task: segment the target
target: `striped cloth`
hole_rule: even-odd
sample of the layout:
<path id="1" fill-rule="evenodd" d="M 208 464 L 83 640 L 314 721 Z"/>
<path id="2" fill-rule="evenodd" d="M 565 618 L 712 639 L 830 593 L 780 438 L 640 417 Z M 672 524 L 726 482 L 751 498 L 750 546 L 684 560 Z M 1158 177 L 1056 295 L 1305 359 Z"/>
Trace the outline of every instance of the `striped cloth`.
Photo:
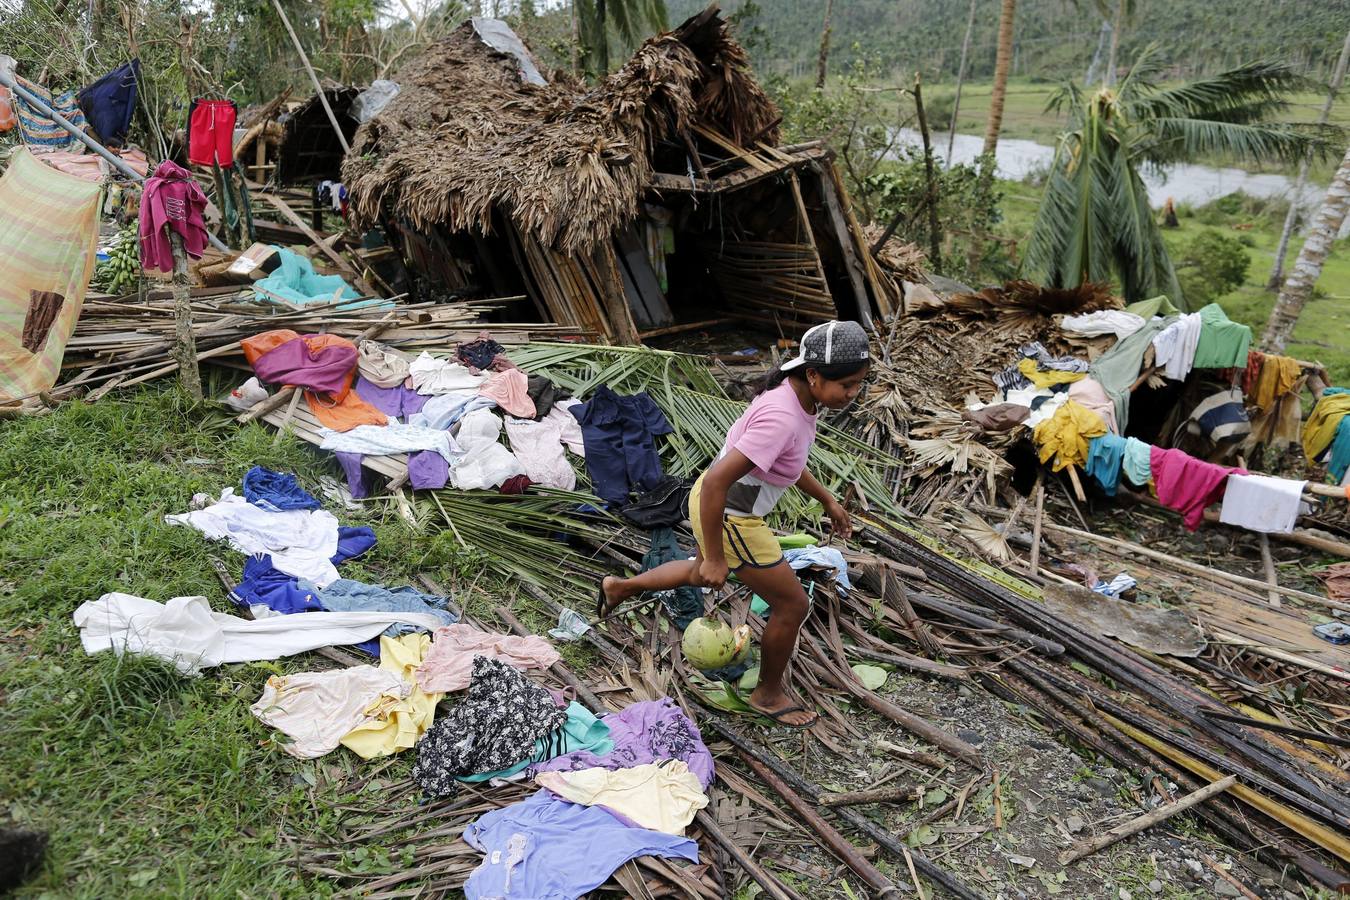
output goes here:
<path id="1" fill-rule="evenodd" d="M 0 241 L 5 263 L 0 283 L 0 401 L 22 398 L 50 388 L 55 384 L 67 342 L 76 324 L 95 261 L 101 186 L 43 165 L 23 148 L 13 154 L 0 182 Z M 35 292 L 53 292 L 64 297 L 48 330 L 35 343 L 30 332 L 31 351 L 24 346 L 25 321 L 48 310 L 32 308 Z"/>
<path id="2" fill-rule="evenodd" d="M 62 126 L 15 93 L 12 99 L 13 108 L 18 118 L 21 132 L 26 143 L 39 148 L 60 150 L 84 146 Z M 68 90 L 54 97 L 47 88 L 16 75 L 14 81 L 76 127 L 88 132 L 88 124 L 84 113 L 78 103 L 74 90 Z"/>

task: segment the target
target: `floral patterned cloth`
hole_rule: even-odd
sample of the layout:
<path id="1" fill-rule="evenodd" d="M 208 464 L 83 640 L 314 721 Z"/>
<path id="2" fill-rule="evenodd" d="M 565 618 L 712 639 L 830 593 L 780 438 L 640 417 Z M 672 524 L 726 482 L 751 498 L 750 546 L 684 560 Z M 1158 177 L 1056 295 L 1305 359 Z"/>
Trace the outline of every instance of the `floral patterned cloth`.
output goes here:
<path id="1" fill-rule="evenodd" d="M 484 656 L 474 657 L 472 677 L 467 698 L 447 715 L 436 722 L 417 746 L 418 756 L 413 768 L 413 777 L 428 796 L 436 798 L 454 796 L 460 786 L 454 777 L 505 769 L 532 756 L 537 740 L 562 727 L 567 722 L 567 714 L 544 688 L 532 683 L 520 672 L 502 661 Z"/>

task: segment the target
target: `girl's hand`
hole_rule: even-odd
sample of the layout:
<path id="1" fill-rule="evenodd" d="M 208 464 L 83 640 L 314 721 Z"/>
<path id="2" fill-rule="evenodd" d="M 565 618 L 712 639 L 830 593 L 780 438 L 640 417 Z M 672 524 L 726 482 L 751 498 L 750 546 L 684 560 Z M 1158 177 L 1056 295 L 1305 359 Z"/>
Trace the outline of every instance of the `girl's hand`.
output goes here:
<path id="1" fill-rule="evenodd" d="M 725 560 L 713 560 L 704 558 L 698 569 L 697 575 L 700 587 L 710 588 L 715 590 L 723 587 L 729 575 L 729 568 Z"/>
<path id="2" fill-rule="evenodd" d="M 847 510 L 836 500 L 832 500 L 824 509 L 831 522 L 831 536 L 838 536 L 846 541 L 851 535 L 851 519 Z"/>

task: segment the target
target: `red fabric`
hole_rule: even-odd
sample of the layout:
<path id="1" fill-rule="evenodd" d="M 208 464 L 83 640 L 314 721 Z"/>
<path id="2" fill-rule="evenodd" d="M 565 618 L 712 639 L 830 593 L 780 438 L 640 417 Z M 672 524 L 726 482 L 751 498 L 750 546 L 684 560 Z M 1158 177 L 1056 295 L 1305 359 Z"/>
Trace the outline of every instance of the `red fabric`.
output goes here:
<path id="1" fill-rule="evenodd" d="M 1254 394 L 1257 381 L 1263 365 L 1264 354 L 1256 350 L 1249 350 L 1247 364 L 1243 378 L 1242 387 L 1244 396 L 1249 397 Z"/>
<path id="2" fill-rule="evenodd" d="M 1154 447 L 1150 451 L 1151 475 L 1155 485 L 1159 501 L 1167 507 L 1182 513 L 1184 526 L 1190 531 L 1196 531 L 1202 522 L 1205 509 L 1222 498 L 1229 474 L 1249 474 L 1245 469 L 1220 466 L 1197 459 L 1179 450 Z"/>
<path id="3" fill-rule="evenodd" d="M 229 100 L 214 100 L 198 99 L 195 103 L 190 116 L 188 131 L 189 135 L 188 159 L 191 164 L 210 166 L 214 162 L 225 168 L 233 164 L 233 135 L 237 114 L 235 104 Z"/>
<path id="4" fill-rule="evenodd" d="M 153 176 L 145 181 L 140 209 L 139 233 L 142 267 L 171 273 L 173 266 L 172 251 L 168 231 L 170 227 L 182 237 L 185 250 L 191 258 L 200 258 L 208 240 L 202 213 L 208 203 L 205 194 L 189 172 L 167 159 L 157 167 Z"/>

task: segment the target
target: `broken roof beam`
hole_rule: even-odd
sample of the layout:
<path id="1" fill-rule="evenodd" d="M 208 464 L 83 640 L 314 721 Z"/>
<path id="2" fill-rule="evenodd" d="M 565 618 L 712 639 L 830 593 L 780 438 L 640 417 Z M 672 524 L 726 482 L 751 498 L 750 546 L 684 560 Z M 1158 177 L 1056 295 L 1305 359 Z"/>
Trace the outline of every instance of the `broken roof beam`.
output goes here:
<path id="1" fill-rule="evenodd" d="M 792 155 L 776 161 L 771 165 L 743 168 L 730 174 L 714 179 L 691 178 L 687 175 L 654 172 L 649 181 L 649 187 L 661 191 L 715 194 L 745 187 L 794 168 L 803 167 L 816 160 L 829 160 L 833 158 L 833 152 L 822 146 L 817 145 L 794 151 Z"/>

